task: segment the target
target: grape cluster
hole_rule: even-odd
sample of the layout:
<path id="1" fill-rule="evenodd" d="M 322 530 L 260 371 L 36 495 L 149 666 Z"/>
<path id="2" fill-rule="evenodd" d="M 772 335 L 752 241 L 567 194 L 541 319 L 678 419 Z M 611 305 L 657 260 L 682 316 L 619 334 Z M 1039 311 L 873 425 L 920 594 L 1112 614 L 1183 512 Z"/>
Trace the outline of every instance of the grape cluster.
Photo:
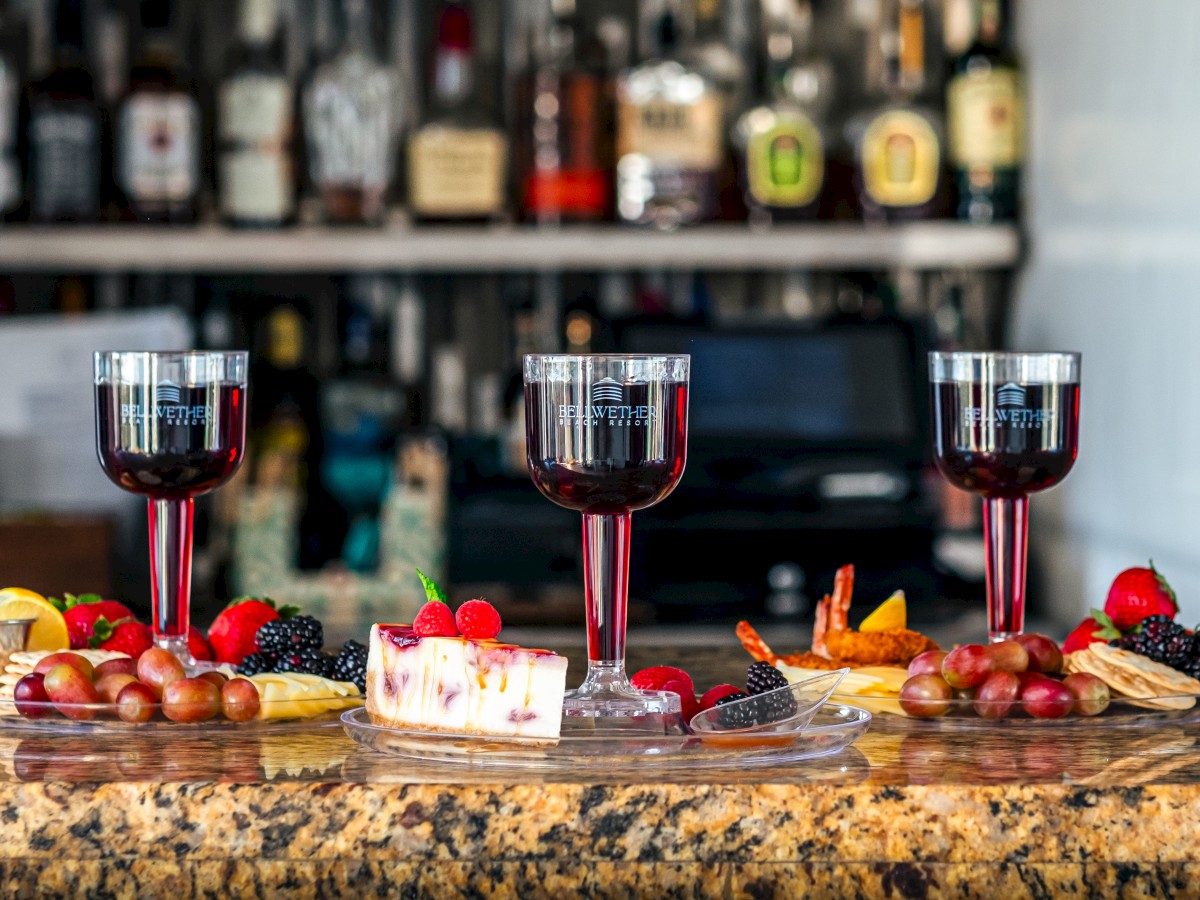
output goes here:
<path id="1" fill-rule="evenodd" d="M 1139 628 L 1110 643 L 1120 648 L 1134 652 L 1176 669 L 1194 677 L 1200 677 L 1200 638 L 1166 615 L 1158 614 L 1144 618 Z"/>

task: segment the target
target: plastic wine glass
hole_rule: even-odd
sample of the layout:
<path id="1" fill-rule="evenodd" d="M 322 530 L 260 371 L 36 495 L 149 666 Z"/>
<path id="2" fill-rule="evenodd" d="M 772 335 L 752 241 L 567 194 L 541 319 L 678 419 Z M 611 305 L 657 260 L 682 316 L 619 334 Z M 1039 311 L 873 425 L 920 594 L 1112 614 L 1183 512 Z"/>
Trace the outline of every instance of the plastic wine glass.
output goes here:
<path id="1" fill-rule="evenodd" d="M 955 486 L 984 496 L 983 518 L 986 553 L 989 639 L 994 642 L 1020 635 L 1024 629 L 1028 495 L 1052 487 L 1064 479 L 1077 459 L 1081 356 L 1077 353 L 935 352 L 929 356 L 934 426 L 934 457 L 940 472 Z"/>
<path id="2" fill-rule="evenodd" d="M 196 668 L 188 649 L 192 548 L 193 498 L 218 488 L 232 477 L 243 460 L 246 434 L 247 356 L 246 352 L 132 352 L 96 352 L 94 359 L 98 459 L 107 477 L 121 488 L 148 497 L 153 641 Z"/>
<path id="3" fill-rule="evenodd" d="M 631 513 L 662 501 L 676 486 L 685 468 L 690 357 L 683 355 L 527 355 L 524 360 L 527 461 L 531 476 L 541 493 L 559 505 L 582 512 L 588 669 L 584 683 L 566 695 L 563 712 L 568 716 L 621 717 L 677 714 L 680 710 L 678 694 L 636 690 L 625 673 L 625 652 Z"/>

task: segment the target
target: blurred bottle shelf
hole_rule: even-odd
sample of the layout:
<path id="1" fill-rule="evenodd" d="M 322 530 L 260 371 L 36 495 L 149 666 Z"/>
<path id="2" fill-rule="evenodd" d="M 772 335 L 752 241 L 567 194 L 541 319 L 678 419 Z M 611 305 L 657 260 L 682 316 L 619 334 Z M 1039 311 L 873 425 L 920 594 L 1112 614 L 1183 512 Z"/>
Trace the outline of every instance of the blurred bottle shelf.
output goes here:
<path id="1" fill-rule="evenodd" d="M 1005 225 L 983 226 L 938 221 L 886 226 L 826 223 L 777 226 L 759 231 L 736 225 L 708 225 L 667 233 L 606 227 L 573 227 L 552 230 L 493 226 L 405 228 L 302 228 L 284 231 L 247 231 L 215 227 L 156 228 L 141 226 L 50 227 L 14 226 L 0 229 L 0 271 L 159 271 L 221 273 L 298 272 L 425 271 L 431 272 L 588 271 L 665 269 L 719 271 L 761 270 L 944 269 L 1002 269 L 1016 266 L 1022 250 L 1019 229 Z"/>

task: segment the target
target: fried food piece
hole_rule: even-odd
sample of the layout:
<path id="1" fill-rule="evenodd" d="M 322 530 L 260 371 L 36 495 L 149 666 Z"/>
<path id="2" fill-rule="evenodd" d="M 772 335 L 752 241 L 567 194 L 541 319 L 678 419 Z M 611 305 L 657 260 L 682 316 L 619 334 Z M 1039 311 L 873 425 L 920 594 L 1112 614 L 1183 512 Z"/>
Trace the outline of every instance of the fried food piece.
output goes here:
<path id="1" fill-rule="evenodd" d="M 754 660 L 767 662 L 773 665 L 778 662 L 797 667 L 818 670 L 827 670 L 845 667 L 855 668 L 867 664 L 827 657 L 813 652 L 799 653 L 782 656 L 776 655 L 748 621 L 740 621 L 736 627 L 736 633 L 743 647 Z"/>
<path id="2" fill-rule="evenodd" d="M 825 636 L 825 643 L 830 655 L 851 659 L 861 665 L 906 665 L 919 654 L 927 650 L 938 649 L 938 645 L 923 634 L 905 629 L 893 629 L 881 632 L 829 631 Z"/>
<path id="3" fill-rule="evenodd" d="M 812 652 L 818 655 L 827 656 L 831 655 L 825 643 L 825 636 L 830 631 L 844 631 L 848 629 L 848 613 L 852 597 L 854 580 L 854 565 L 846 565 L 839 568 L 835 575 L 834 590 L 832 595 L 827 595 L 816 604 Z"/>

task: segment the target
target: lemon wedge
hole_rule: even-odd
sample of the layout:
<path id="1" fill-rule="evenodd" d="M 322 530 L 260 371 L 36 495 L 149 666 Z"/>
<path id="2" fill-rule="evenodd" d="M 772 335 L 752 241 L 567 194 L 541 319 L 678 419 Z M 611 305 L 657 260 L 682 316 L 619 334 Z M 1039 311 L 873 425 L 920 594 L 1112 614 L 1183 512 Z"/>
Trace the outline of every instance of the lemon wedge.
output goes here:
<path id="1" fill-rule="evenodd" d="M 865 618 L 859 627 L 859 632 L 881 632 L 906 628 L 906 599 L 903 590 L 897 590 Z"/>
<path id="2" fill-rule="evenodd" d="M 33 651 L 55 651 L 69 648 L 69 635 L 63 615 L 41 595 L 23 588 L 6 588 L 0 591 L 0 620 L 21 619 L 34 619 L 26 644 L 25 649 Z"/>

